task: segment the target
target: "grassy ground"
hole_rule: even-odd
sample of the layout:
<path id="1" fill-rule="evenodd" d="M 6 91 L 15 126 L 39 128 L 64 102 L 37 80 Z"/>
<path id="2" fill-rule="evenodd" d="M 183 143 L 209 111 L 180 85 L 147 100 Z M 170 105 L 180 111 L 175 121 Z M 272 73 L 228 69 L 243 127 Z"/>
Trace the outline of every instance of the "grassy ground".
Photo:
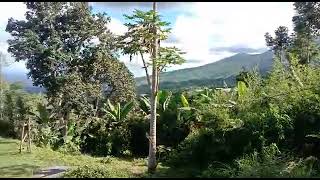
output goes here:
<path id="1" fill-rule="evenodd" d="M 157 171 L 154 175 L 149 175 L 146 173 L 147 167 L 146 165 L 147 161 L 146 159 L 139 159 L 127 158 L 123 159 L 117 158 L 97 158 L 85 155 L 69 155 L 54 151 L 50 149 L 46 148 L 41 148 L 32 146 L 32 154 L 26 152 L 26 148 L 20 155 L 19 150 L 19 141 L 15 140 L 2 138 L 0 136 L 0 178 L 5 177 L 32 177 L 35 171 L 41 168 L 53 166 L 62 165 L 76 167 L 86 165 L 93 167 L 99 166 L 104 167 L 112 177 L 183 177 L 184 171 L 174 170 L 164 166 L 158 165 Z"/>

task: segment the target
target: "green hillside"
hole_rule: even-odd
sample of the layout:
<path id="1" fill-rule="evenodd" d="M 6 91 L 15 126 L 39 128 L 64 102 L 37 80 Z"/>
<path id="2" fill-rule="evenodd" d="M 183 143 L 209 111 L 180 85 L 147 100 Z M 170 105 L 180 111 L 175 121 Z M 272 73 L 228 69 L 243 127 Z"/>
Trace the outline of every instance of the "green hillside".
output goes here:
<path id="1" fill-rule="evenodd" d="M 242 53 L 226 58 L 216 62 L 197 67 L 178 70 L 169 72 L 165 72 L 161 74 L 160 85 L 162 89 L 177 89 L 194 87 L 199 86 L 221 86 L 225 80 L 228 85 L 232 85 L 235 81 L 235 77 L 242 69 L 251 70 L 256 66 L 263 75 L 271 68 L 272 64 L 272 60 L 273 54 L 270 50 L 261 54 L 255 54 L 253 55 Z M 140 93 L 144 93 L 148 92 L 145 77 L 140 77 L 136 79 L 137 88 Z"/>

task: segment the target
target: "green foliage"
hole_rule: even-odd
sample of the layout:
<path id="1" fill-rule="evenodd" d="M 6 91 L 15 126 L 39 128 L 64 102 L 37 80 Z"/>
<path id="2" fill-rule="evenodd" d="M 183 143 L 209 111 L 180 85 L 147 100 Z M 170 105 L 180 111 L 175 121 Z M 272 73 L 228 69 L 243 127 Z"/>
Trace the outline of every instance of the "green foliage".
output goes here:
<path id="1" fill-rule="evenodd" d="M 108 109 L 103 111 L 108 115 L 106 116 L 110 117 L 113 121 L 118 122 L 119 122 L 124 121 L 129 112 L 133 109 L 134 103 L 133 101 L 126 103 L 122 108 L 120 104 L 121 103 L 117 103 L 117 106 L 114 107 L 108 99 L 107 102 Z"/>
<path id="2" fill-rule="evenodd" d="M 98 118 L 100 119 L 95 119 L 89 123 L 87 127 L 82 131 L 81 136 L 81 140 L 80 148 L 81 146 L 81 151 L 95 155 L 103 156 L 108 155 L 116 155 L 118 156 L 123 154 L 128 149 L 129 139 L 129 135 L 127 131 L 127 121 L 121 122 L 116 122 L 111 119 L 102 119 Z"/>
<path id="3" fill-rule="evenodd" d="M 243 95 L 244 97 L 247 90 L 245 82 L 241 81 L 238 81 L 237 84 L 238 95 L 239 99 L 243 98 Z"/>
<path id="4" fill-rule="evenodd" d="M 68 121 L 68 115 L 73 110 L 77 115 L 84 116 L 92 116 L 94 104 L 105 97 L 117 101 L 122 102 L 130 100 L 134 97 L 134 85 L 133 76 L 128 70 L 125 65 L 117 60 L 116 48 L 114 36 L 108 29 L 108 25 L 110 18 L 101 13 L 97 14 L 92 14 L 90 9 L 82 2 L 67 3 L 67 2 L 54 3 L 48 2 L 26 2 L 27 9 L 26 20 L 21 21 L 10 18 L 7 25 L 6 31 L 12 35 L 13 39 L 8 40 L 9 46 L 8 51 L 15 57 L 16 61 L 26 61 L 27 68 L 35 86 L 43 86 L 47 91 L 47 97 L 50 104 L 54 106 L 56 113 L 64 118 L 64 121 Z M 93 40 L 99 40 L 95 44 Z"/>
<path id="5" fill-rule="evenodd" d="M 8 133 L 10 137 L 15 137 L 17 136 L 14 131 L 15 126 L 14 109 L 14 104 L 13 100 L 12 95 L 11 93 L 7 93 L 6 95 L 5 93 L 5 99 L 4 116 L 5 116 L 7 121 L 8 121 L 10 126 L 9 125 Z"/>
<path id="6" fill-rule="evenodd" d="M 132 117 L 129 118 L 128 124 L 129 142 L 129 149 L 131 152 L 133 156 L 142 156 L 144 157 L 148 155 L 149 140 L 147 139 L 146 134 L 149 130 L 149 124 L 148 119 L 144 118 L 144 116 L 137 113 Z"/>
<path id="7" fill-rule="evenodd" d="M 58 136 L 58 132 L 49 126 L 47 125 L 43 126 L 40 126 L 42 127 L 35 129 L 34 127 L 32 134 L 33 134 L 33 138 L 32 139 L 35 144 L 36 145 L 40 147 L 50 147 L 56 144 L 59 139 Z"/>
<path id="8" fill-rule="evenodd" d="M 110 178 L 111 176 L 109 172 L 102 166 L 94 166 L 84 165 L 84 166 L 76 168 L 75 169 L 68 172 L 64 174 L 64 178 L 100 178 Z"/>
<path id="9" fill-rule="evenodd" d="M 279 159 L 278 161 L 278 156 L 280 152 L 277 147 L 276 144 L 271 144 L 270 146 L 266 147 L 263 148 L 261 153 L 254 152 L 254 153 L 247 155 L 246 155 L 242 158 L 236 161 L 238 168 L 238 177 L 276 177 L 281 175 L 281 171 L 283 167 L 282 168 Z"/>
<path id="10" fill-rule="evenodd" d="M 299 12 L 294 20 L 295 24 L 295 34 L 290 38 L 286 27 L 280 26 L 275 32 L 275 38 L 266 33 L 267 44 L 278 54 L 272 61 L 271 52 L 250 56 L 239 54 L 224 61 L 186 71 L 172 72 L 161 74 L 175 84 L 170 77 L 177 75 L 176 80 L 195 81 L 205 77 L 208 83 L 211 77 L 208 68 L 216 73 L 213 78 L 220 78 L 224 88 L 213 88 L 191 89 L 187 91 L 175 91 L 159 90 L 156 97 L 157 109 L 157 156 L 159 160 L 175 169 L 188 168 L 187 174 L 197 177 L 313 177 L 319 175 L 319 158 L 320 107 L 319 66 L 308 61 L 317 57 L 317 48 L 312 42 L 308 42 L 317 30 L 315 23 L 317 19 L 306 12 L 305 8 L 317 11 L 316 4 L 296 3 L 296 7 Z M 47 103 L 42 96 L 32 96 L 23 92 L 17 84 L 5 87 L 4 117 L 5 121 L 1 121 L 1 128 L 8 128 L 10 136 L 17 136 L 19 121 L 32 117 L 33 141 L 38 146 L 46 146 L 59 151 L 66 155 L 78 156 L 81 152 L 97 156 L 134 156 L 145 157 L 148 153 L 149 142 L 147 136 L 149 129 L 150 100 L 148 95 L 142 95 L 137 99 L 139 106 L 135 106 L 133 77 L 124 64 L 117 61 L 115 52 L 117 47 L 121 48 L 124 54 L 134 55 L 150 53 L 153 41 L 152 24 L 159 30 L 158 38 L 162 40 L 166 39 L 170 30 L 164 28 L 169 24 L 161 21 L 160 16 L 152 11 L 145 12 L 137 10 L 132 16 L 126 16 L 129 22 L 125 25 L 130 29 L 125 35 L 116 40 L 106 27 L 109 19 L 98 15 L 91 15 L 89 10 L 80 3 L 56 3 L 28 3 L 27 21 L 10 20 L 7 29 L 15 38 L 9 42 L 9 50 L 16 56 L 17 60 L 27 60 L 28 69 L 33 69 L 30 73 L 36 84 L 45 86 L 48 90 Z M 109 158 L 105 160 L 98 160 L 105 165 L 91 164 L 75 168 L 67 173 L 65 177 L 111 177 L 116 173 L 109 169 L 108 165 L 115 162 Z M 161 48 L 157 60 L 159 73 L 171 64 L 180 64 L 184 62 L 178 49 L 174 48 Z M 234 65 L 238 63 L 238 58 L 247 60 L 244 68 L 234 69 Z M 223 79 L 227 75 L 237 85 L 228 88 Z M 95 44 L 88 42 L 96 35 L 101 43 Z M 267 76 L 258 73 L 271 67 L 273 62 L 272 68 Z M 202 72 L 196 77 L 186 76 L 190 72 L 198 72 Z M 61 128 L 62 122 L 67 122 L 67 134 Z M 258 61 L 261 67 L 251 70 L 245 69 L 254 66 Z M 316 20 L 304 19 L 305 14 Z M 77 17 L 81 15 L 84 20 L 79 21 Z M 146 70 L 149 63 L 143 62 Z M 48 21 L 40 23 L 46 16 Z M 300 47 L 307 46 L 306 52 Z M 71 28 L 82 29 L 76 32 Z M 66 13 L 60 11 L 65 8 Z M 107 31 L 100 34 L 100 30 Z"/>

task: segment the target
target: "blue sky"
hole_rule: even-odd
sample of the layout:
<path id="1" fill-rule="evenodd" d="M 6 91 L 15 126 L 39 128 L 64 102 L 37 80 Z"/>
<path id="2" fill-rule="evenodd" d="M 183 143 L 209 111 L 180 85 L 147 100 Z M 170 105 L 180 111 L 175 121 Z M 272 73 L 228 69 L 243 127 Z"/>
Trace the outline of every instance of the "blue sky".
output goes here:
<path id="1" fill-rule="evenodd" d="M 169 39 L 161 44 L 165 46 L 175 46 L 186 52 L 185 57 L 187 62 L 180 66 L 173 66 L 167 70 L 171 70 L 199 66 L 217 61 L 223 58 L 239 53 L 260 53 L 266 50 L 264 39 L 264 33 L 269 32 L 273 33 L 274 29 L 281 25 L 288 26 L 290 31 L 292 28 L 292 17 L 294 13 L 292 2 L 194 2 L 160 2 L 158 6 L 159 11 L 164 20 L 171 23 L 172 32 Z M 126 31 L 125 22 L 123 14 L 132 14 L 133 9 L 150 10 L 153 5 L 149 2 L 93 2 L 88 4 L 92 7 L 94 13 L 101 12 L 105 12 L 111 17 L 110 30 L 116 34 L 120 35 Z M 6 52 L 7 46 L 6 40 L 11 37 L 5 30 L 6 24 L 9 17 L 13 17 L 16 19 L 24 19 L 24 15 L 26 8 L 22 2 L 0 2 L 0 51 Z M 124 62 L 136 77 L 145 75 L 141 66 L 141 61 L 138 57 L 129 62 L 129 57 L 123 56 L 119 60 Z M 13 63 L 6 71 L 15 71 L 26 72 L 23 61 L 20 63 Z"/>

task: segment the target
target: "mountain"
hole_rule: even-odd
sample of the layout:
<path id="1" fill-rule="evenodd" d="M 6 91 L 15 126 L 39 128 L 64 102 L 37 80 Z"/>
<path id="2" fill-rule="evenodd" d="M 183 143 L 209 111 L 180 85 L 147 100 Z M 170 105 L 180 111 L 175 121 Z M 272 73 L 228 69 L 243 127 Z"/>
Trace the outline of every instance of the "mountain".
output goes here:
<path id="1" fill-rule="evenodd" d="M 25 71 L 15 71 L 10 68 L 4 68 L 3 72 L 4 78 L 7 82 L 12 83 L 21 83 L 23 86 L 25 91 L 29 92 L 30 93 L 34 93 L 45 92 L 45 89 L 40 87 L 33 86 L 33 83 L 31 79 L 29 79 Z"/>
<path id="2" fill-rule="evenodd" d="M 222 86 L 225 81 L 229 87 L 235 84 L 235 77 L 242 69 L 250 70 L 257 66 L 260 73 L 265 74 L 270 70 L 272 65 L 273 54 L 271 51 L 267 51 L 261 54 L 250 54 L 240 53 L 230 57 L 208 64 L 202 66 L 161 73 L 160 82 L 160 89 L 168 89 L 172 90 L 177 89 L 184 89 L 193 87 L 206 86 Z M 24 86 L 26 91 L 36 93 L 41 92 L 45 92 L 43 88 L 33 86 L 32 80 L 27 78 L 26 72 L 22 72 L 10 70 L 7 70 L 4 68 L 5 79 L 11 83 L 16 82 L 21 82 Z M 149 93 L 145 77 L 140 77 L 135 79 L 136 81 L 137 89 L 139 93 Z"/>
<path id="3" fill-rule="evenodd" d="M 230 86 L 234 85 L 236 76 L 242 69 L 250 70 L 256 67 L 261 74 L 266 74 L 269 69 L 270 71 L 272 64 L 273 55 L 272 51 L 267 51 L 261 54 L 252 54 L 240 53 L 230 57 L 220 60 L 216 62 L 197 67 L 178 70 L 174 71 L 166 72 L 161 73 L 160 80 L 160 89 L 182 89 L 200 86 L 223 86 L 224 81 Z M 146 81 L 145 77 L 136 78 L 136 83 L 138 92 L 143 93 L 149 92 Z"/>

